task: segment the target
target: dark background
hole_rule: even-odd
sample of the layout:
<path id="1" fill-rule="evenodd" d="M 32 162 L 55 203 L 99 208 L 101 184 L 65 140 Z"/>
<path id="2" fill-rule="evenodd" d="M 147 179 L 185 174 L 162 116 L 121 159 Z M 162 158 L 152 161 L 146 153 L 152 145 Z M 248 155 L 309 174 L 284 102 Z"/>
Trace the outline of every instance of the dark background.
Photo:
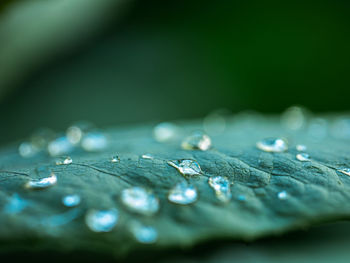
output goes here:
<path id="1" fill-rule="evenodd" d="M 0 145 L 23 138 L 41 126 L 62 130 L 75 120 L 90 120 L 101 127 L 129 123 L 203 117 L 209 112 L 219 108 L 226 108 L 234 113 L 244 110 L 254 110 L 266 113 L 277 113 L 294 104 L 303 105 L 315 112 L 344 111 L 349 110 L 350 2 L 337 0 L 317 1 L 153 1 L 131 1 L 122 6 L 114 5 L 96 22 L 88 24 L 90 18 L 83 13 L 76 17 L 78 21 L 64 26 L 64 33 L 70 32 L 78 22 L 84 25 L 76 38 L 54 31 L 49 32 L 58 38 L 45 39 L 49 48 L 65 38 L 70 45 L 61 45 L 59 49 L 35 50 L 16 56 L 16 47 L 4 58 L 0 58 L 0 70 L 4 73 L 0 80 L 0 133 Z M 1 13 L 4 17 L 9 7 L 18 1 L 5 1 L 0 8 Z M 22 46 L 30 45 L 22 34 L 13 34 L 17 37 L 23 36 Z M 7 40 L 0 29 L 0 42 L 7 44 Z M 10 63 L 15 64 L 10 74 L 5 70 Z M 35 43 L 42 44 L 44 40 L 39 39 Z"/>

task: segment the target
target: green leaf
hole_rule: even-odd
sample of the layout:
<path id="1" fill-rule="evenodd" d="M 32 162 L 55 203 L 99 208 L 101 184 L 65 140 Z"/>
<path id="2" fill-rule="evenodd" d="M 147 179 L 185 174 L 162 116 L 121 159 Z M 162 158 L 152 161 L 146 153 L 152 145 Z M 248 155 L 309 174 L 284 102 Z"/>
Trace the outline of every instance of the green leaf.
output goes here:
<path id="1" fill-rule="evenodd" d="M 3 209 L 0 215 L 0 237 L 2 251 L 16 247 L 31 250 L 69 251 L 78 250 L 87 250 L 116 255 L 124 255 L 140 249 L 152 250 L 173 247 L 189 247 L 204 241 L 211 241 L 219 239 L 242 240 L 248 241 L 263 237 L 278 235 L 292 230 L 304 228 L 322 222 L 350 217 L 350 177 L 337 170 L 350 166 L 348 140 L 336 138 L 332 132 L 333 117 L 322 119 L 323 126 L 310 126 L 297 131 L 289 130 L 280 124 L 280 118 L 256 115 L 238 115 L 227 120 L 225 132 L 212 136 L 213 147 L 209 151 L 187 150 L 181 149 L 181 142 L 184 136 L 197 129 L 202 129 L 202 122 L 198 121 L 177 123 L 181 128 L 175 141 L 164 143 L 156 142 L 152 136 L 153 125 L 139 125 L 105 130 L 109 140 L 108 149 L 98 153 L 89 153 L 77 148 L 71 155 L 74 163 L 67 165 L 56 165 L 55 160 L 43 152 L 31 158 L 22 158 L 18 155 L 16 147 L 9 147 L 0 151 L 0 199 Z M 168 160 L 193 159 L 200 164 L 202 171 L 200 175 L 185 177 L 188 181 L 198 189 L 199 196 L 198 201 L 190 205 L 178 205 L 168 202 L 167 196 L 170 189 L 185 178 L 167 162 Z M 122 190 L 133 186 L 139 186 L 151 189 L 160 200 L 160 211 L 154 215 L 145 216 L 132 212 L 123 205 L 120 197 Z M 120 217 L 115 228 L 110 233 L 94 233 L 84 223 L 84 215 L 90 208 L 99 209 L 117 209 Z M 27 175 L 35 177 L 34 169 L 45 164 L 59 177 L 57 185 L 41 191 L 28 190 L 23 187 L 29 179 Z M 144 224 L 153 226 L 158 232 L 158 239 L 155 244 L 141 245 L 130 232 L 131 223 L 136 220 Z M 222 203 L 208 184 L 208 178 L 218 175 L 227 177 L 232 184 L 231 190 L 233 198 L 230 202 Z M 256 142 L 267 137 L 286 137 L 290 143 L 288 151 L 281 153 L 269 153 L 257 149 Z M 16 215 L 7 214 L 3 208 L 15 192 L 33 204 Z M 82 198 L 82 203 L 76 208 L 64 208 L 60 201 L 65 194 L 78 193 Z M 294 147 L 298 144 L 305 144 L 312 161 L 302 162 L 296 159 L 297 151 Z M 52 223 L 56 217 L 62 214 L 73 218 L 59 225 Z M 140 158 L 145 153 L 153 154 L 154 159 Z M 284 190 L 287 194 L 286 198 L 278 198 L 278 194 Z M 111 158 L 117 154 L 120 159 L 116 162 L 111 162 Z M 244 194 L 245 200 L 238 200 Z"/>
<path id="2" fill-rule="evenodd" d="M 126 6 L 125 1 L 102 0 L 98 1 L 88 0 L 58 1 L 29 0 L 31 1 L 9 1 L 0 13 L 0 58 L 0 98 L 5 90 L 20 84 L 21 80 L 41 66 L 49 61 L 74 50 L 82 43 L 90 39 L 114 17 L 115 18 L 122 15 Z"/>

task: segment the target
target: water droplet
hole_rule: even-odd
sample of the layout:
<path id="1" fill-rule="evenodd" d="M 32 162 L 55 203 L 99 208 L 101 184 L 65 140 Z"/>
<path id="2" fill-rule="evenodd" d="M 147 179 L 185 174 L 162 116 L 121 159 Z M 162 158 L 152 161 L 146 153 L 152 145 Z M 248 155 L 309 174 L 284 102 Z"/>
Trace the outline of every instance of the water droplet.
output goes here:
<path id="1" fill-rule="evenodd" d="M 50 142 L 55 139 L 56 135 L 55 136 L 55 132 L 48 128 L 41 128 L 33 133 L 31 137 L 30 142 L 36 149 L 46 149 L 49 143 Z"/>
<path id="2" fill-rule="evenodd" d="M 94 126 L 90 123 L 88 122 L 82 121 L 74 124 L 67 129 L 66 134 L 67 137 L 70 142 L 75 145 L 80 143 L 83 137 L 88 131 L 92 130 Z"/>
<path id="3" fill-rule="evenodd" d="M 267 138 L 260 141 L 258 141 L 256 145 L 258 149 L 259 149 L 266 152 L 274 152 L 278 153 L 286 151 L 288 149 L 288 145 L 286 141 L 284 139 L 280 138 Z"/>
<path id="4" fill-rule="evenodd" d="M 166 142 L 175 139 L 178 133 L 179 129 L 175 124 L 167 122 L 163 122 L 155 126 L 153 130 L 153 135 L 156 141 L 161 142 Z"/>
<path id="5" fill-rule="evenodd" d="M 67 137 L 63 136 L 65 137 L 60 137 L 52 141 L 48 144 L 48 151 L 51 156 L 56 156 L 65 155 L 73 151 L 74 147 L 67 138 Z"/>
<path id="6" fill-rule="evenodd" d="M 67 156 L 66 157 L 62 157 L 57 160 L 56 161 L 56 165 L 67 165 L 72 163 L 73 161 L 71 157 Z"/>
<path id="7" fill-rule="evenodd" d="M 81 145 L 84 150 L 90 152 L 100 151 L 104 150 L 107 146 L 107 139 L 105 135 L 101 133 L 97 132 L 90 132 L 85 135 L 82 140 Z"/>
<path id="8" fill-rule="evenodd" d="M 32 143 L 26 142 L 22 142 L 24 143 L 21 143 L 18 149 L 20 155 L 24 158 L 28 158 L 32 157 L 36 154 L 38 153 L 38 149 L 31 144 Z"/>
<path id="9" fill-rule="evenodd" d="M 228 110 L 224 109 L 220 109 L 211 113 L 204 118 L 203 123 L 203 127 L 206 132 L 211 135 L 216 135 L 220 134 L 224 132 L 226 128 L 226 120 L 227 118 L 230 113 Z"/>
<path id="10" fill-rule="evenodd" d="M 151 244 L 156 242 L 158 237 L 158 233 L 156 229 L 154 227 L 150 226 L 146 226 L 138 222 L 132 222 L 131 225 L 131 231 L 137 241 L 144 244 Z"/>
<path id="11" fill-rule="evenodd" d="M 223 202 L 227 202 L 231 200 L 232 196 L 231 191 L 230 184 L 229 180 L 225 177 L 219 176 L 213 176 L 215 177 L 210 177 L 208 181 L 210 187 L 214 190 L 216 195 L 219 200 Z"/>
<path id="12" fill-rule="evenodd" d="M 182 175 L 198 175 L 201 173 L 201 169 L 200 166 L 197 161 L 189 159 L 183 159 L 181 160 L 177 160 L 169 161 L 168 164 L 173 167 L 177 169 Z"/>
<path id="13" fill-rule="evenodd" d="M 87 212 L 87 213 L 85 217 L 85 221 L 87 225 L 90 229 L 91 230 L 95 232 L 109 232 L 114 228 L 118 221 L 119 215 L 118 210 L 116 209 L 104 210 L 98 210 L 92 209 Z"/>
<path id="14" fill-rule="evenodd" d="M 16 193 L 14 193 L 8 200 L 3 209 L 4 212 L 10 214 L 15 214 L 19 213 L 25 209 L 29 204 L 29 202 L 28 201 L 23 199 Z"/>
<path id="15" fill-rule="evenodd" d="M 81 197 L 79 195 L 75 194 L 70 194 L 72 195 L 67 195 L 62 198 L 62 203 L 67 207 L 73 207 L 79 205 L 81 201 Z"/>
<path id="16" fill-rule="evenodd" d="M 296 150 L 302 152 L 306 151 L 307 150 L 307 146 L 305 145 L 300 144 L 296 145 Z"/>
<path id="17" fill-rule="evenodd" d="M 184 139 L 184 140 L 181 145 L 183 149 L 188 150 L 200 150 L 204 151 L 208 150 L 211 146 L 211 140 L 209 136 L 203 133 L 203 132 L 198 131 L 196 132 L 195 132 L 191 135 Z"/>
<path id="18" fill-rule="evenodd" d="M 157 197 L 149 190 L 147 190 L 141 187 L 134 187 L 126 189 L 123 190 L 121 195 L 121 199 L 124 205 L 134 212 L 146 215 L 151 215 L 156 213 L 159 209 L 159 201 Z"/>
<path id="19" fill-rule="evenodd" d="M 154 159 L 153 155 L 149 154 L 143 154 L 141 157 L 144 159 Z"/>
<path id="20" fill-rule="evenodd" d="M 111 162 L 114 163 L 120 162 L 120 157 L 118 156 L 114 156 L 111 158 Z"/>
<path id="21" fill-rule="evenodd" d="M 296 159 L 303 162 L 310 161 L 311 159 L 309 155 L 310 154 L 304 153 L 300 153 L 296 155 Z"/>
<path id="22" fill-rule="evenodd" d="M 287 128 L 293 130 L 299 130 L 305 126 L 307 120 L 306 115 L 306 111 L 304 108 L 297 106 L 293 106 L 289 108 L 282 114 L 281 120 L 283 125 Z"/>
<path id="23" fill-rule="evenodd" d="M 338 169 L 337 171 L 349 176 L 350 176 L 350 168 L 340 168 L 342 169 Z"/>
<path id="24" fill-rule="evenodd" d="M 32 179 L 25 184 L 25 187 L 29 189 L 44 189 L 53 186 L 57 183 L 57 177 L 54 173 L 49 171 L 45 168 L 41 169 L 42 168 L 38 168 L 37 172 L 40 176 L 43 172 L 44 173 L 46 174 L 50 172 L 49 176 L 38 179 Z"/>
<path id="25" fill-rule="evenodd" d="M 288 198 L 288 193 L 286 191 L 282 191 L 277 194 L 279 195 L 277 195 L 280 200 L 284 200 Z"/>
<path id="26" fill-rule="evenodd" d="M 175 185 L 175 187 L 170 190 L 168 196 L 168 200 L 173 203 L 184 205 L 192 204 L 196 201 L 198 196 L 197 191 L 195 187 L 184 182 Z"/>

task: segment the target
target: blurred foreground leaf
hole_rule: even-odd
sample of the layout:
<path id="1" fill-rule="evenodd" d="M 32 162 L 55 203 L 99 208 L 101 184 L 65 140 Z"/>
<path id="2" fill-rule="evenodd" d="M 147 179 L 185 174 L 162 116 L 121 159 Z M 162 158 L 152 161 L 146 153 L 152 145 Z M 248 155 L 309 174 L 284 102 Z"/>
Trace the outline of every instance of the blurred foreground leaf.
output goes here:
<path id="1" fill-rule="evenodd" d="M 31 0 L 29 1 L 12 1 L 5 6 L 0 14 L 0 96 L 7 89 L 15 85 L 19 81 L 44 63 L 53 58 L 57 58 L 90 39 L 106 23 L 122 14 L 124 10 L 123 6 L 126 1 L 101 0 L 97 1 L 92 0 L 56 1 Z"/>
<path id="2" fill-rule="evenodd" d="M 319 133 L 324 127 L 319 127 L 316 131 L 308 128 L 292 131 L 282 127 L 278 117 L 265 117 L 258 115 L 241 115 L 228 119 L 225 131 L 212 137 L 213 149 L 206 151 L 186 151 L 181 149 L 180 144 L 183 137 L 191 131 L 202 128 L 201 121 L 178 123 L 181 128 L 178 139 L 170 143 L 158 143 L 152 137 L 152 125 L 131 126 L 105 130 L 110 142 L 106 150 L 99 153 L 88 153 L 78 149 L 71 154 L 73 164 L 56 166 L 55 161 L 44 152 L 32 158 L 24 159 L 18 155 L 16 146 L 0 150 L 0 199 L 2 211 L 0 215 L 0 229 L 1 251 L 7 251 L 17 249 L 32 251 L 89 251 L 119 256 L 128 255 L 140 249 L 148 251 L 174 247 L 189 247 L 204 241 L 223 240 L 241 240 L 250 241 L 258 238 L 278 235 L 296 229 L 303 229 L 322 222 L 350 218 L 350 177 L 337 171 L 339 168 L 350 167 L 348 141 L 330 136 L 326 127 L 327 134 L 321 138 Z M 175 159 L 196 159 L 201 166 L 203 174 L 187 178 L 198 190 L 200 199 L 195 203 L 187 206 L 176 205 L 168 202 L 167 195 L 169 191 L 175 184 L 184 180 L 183 176 L 166 162 Z M 160 210 L 155 216 L 144 216 L 132 213 L 120 203 L 120 191 L 131 186 L 142 186 L 153 190 L 160 200 Z M 94 233 L 84 224 L 84 215 L 89 208 L 102 209 L 116 208 L 119 212 L 120 218 L 116 227 L 110 233 Z M 40 165 L 48 165 L 58 177 L 58 184 L 51 188 L 40 191 L 25 190 L 23 186 L 28 181 L 28 177 L 17 173 L 29 174 Z M 65 207 L 60 202 L 63 195 L 77 192 L 82 198 L 82 203 L 77 209 L 77 218 L 59 226 L 50 223 L 46 220 L 73 210 Z M 140 245 L 130 232 L 130 222 L 134 220 L 156 227 L 159 236 L 158 241 L 151 245 Z M 216 197 L 213 191 L 208 185 L 208 177 L 217 175 L 226 176 L 233 184 L 232 189 L 233 199 L 224 205 Z M 289 140 L 289 151 L 282 153 L 268 153 L 257 149 L 255 144 L 258 140 L 273 136 L 283 136 Z M 19 214 L 12 215 L 5 212 L 4 208 L 10 196 L 16 193 L 31 202 L 31 206 L 25 209 Z M 300 143 L 305 144 L 312 159 L 308 162 L 297 161 L 295 146 Z M 277 198 L 280 191 L 286 191 L 288 197 L 284 199 Z M 140 156 L 146 153 L 152 154 L 155 159 L 144 159 Z M 112 163 L 110 157 L 119 155 L 120 162 Z M 246 200 L 239 200 L 243 194 Z"/>

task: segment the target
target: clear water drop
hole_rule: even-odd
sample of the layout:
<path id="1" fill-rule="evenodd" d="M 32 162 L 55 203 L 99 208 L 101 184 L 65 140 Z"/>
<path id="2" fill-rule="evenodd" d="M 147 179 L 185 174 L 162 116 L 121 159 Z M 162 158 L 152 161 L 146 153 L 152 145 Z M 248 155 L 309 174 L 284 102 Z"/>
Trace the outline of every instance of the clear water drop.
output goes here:
<path id="1" fill-rule="evenodd" d="M 132 187 L 130 188 L 124 189 L 121 194 L 121 200 L 124 205 L 130 210 L 137 213 L 147 215 L 152 215 L 156 213 L 159 209 L 159 199 L 154 195 L 152 191 L 144 189 L 145 188 L 139 187 Z"/>
<path id="2" fill-rule="evenodd" d="M 297 106 L 293 106 L 289 108 L 282 114 L 281 120 L 282 124 L 287 128 L 291 130 L 299 130 L 305 127 L 307 120 L 306 115 L 306 111 L 304 108 Z"/>
<path id="3" fill-rule="evenodd" d="M 130 228 L 132 233 L 137 241 L 144 244 L 151 244 L 156 242 L 158 238 L 158 234 L 157 230 L 153 227 L 144 225 L 138 222 L 132 222 Z"/>
<path id="4" fill-rule="evenodd" d="M 73 151 L 74 147 L 71 143 L 67 138 L 68 137 L 62 136 L 64 137 L 60 137 L 52 141 L 48 144 L 48 151 L 51 156 L 59 156 L 68 154 Z"/>
<path id="5" fill-rule="evenodd" d="M 210 137 L 202 132 L 198 131 L 192 134 L 184 139 L 181 145 L 182 148 L 186 150 L 200 150 L 204 151 L 208 150 L 211 146 L 211 141 Z"/>
<path id="6" fill-rule="evenodd" d="M 118 156 L 114 156 L 111 158 L 111 162 L 114 163 L 120 162 L 120 157 Z"/>
<path id="7" fill-rule="evenodd" d="M 296 144 L 296 150 L 300 152 L 303 152 L 307 150 L 307 146 L 302 144 L 298 144 L 297 146 Z"/>
<path id="8" fill-rule="evenodd" d="M 178 126 L 172 123 L 166 122 L 162 122 L 164 123 L 160 123 L 154 127 L 153 131 L 153 135 L 156 141 L 161 142 L 165 142 L 170 141 L 175 139 L 177 135 L 179 130 Z"/>
<path id="9" fill-rule="evenodd" d="M 91 132 L 89 133 L 88 133 L 83 137 L 81 142 L 81 146 L 85 151 L 92 152 L 96 152 L 104 150 L 107 146 L 108 143 L 107 140 L 106 136 L 104 134 L 97 132 Z"/>
<path id="10" fill-rule="evenodd" d="M 73 161 L 71 157 L 69 156 L 64 156 L 66 157 L 62 157 L 56 160 L 56 165 L 67 165 L 73 163 Z"/>
<path id="11" fill-rule="evenodd" d="M 70 194 L 72 195 L 67 195 L 62 198 L 62 204 L 63 202 L 64 206 L 69 207 L 74 207 L 79 205 L 81 201 L 81 197 L 79 195 L 75 194 Z"/>
<path id="12" fill-rule="evenodd" d="M 178 160 L 168 161 L 168 164 L 173 167 L 177 169 L 181 174 L 185 176 L 189 175 L 190 176 L 194 175 L 198 175 L 201 173 L 201 169 L 200 166 L 197 161 L 190 159 L 181 159 L 183 160 Z"/>
<path id="13" fill-rule="evenodd" d="M 39 179 L 32 179 L 25 184 L 25 188 L 32 189 L 43 189 L 56 185 L 57 181 L 57 176 L 52 172 L 51 172 L 46 168 L 38 168 L 37 171 L 40 177 L 41 176 L 45 175 L 47 177 L 43 177 Z"/>
<path id="14" fill-rule="evenodd" d="M 273 152 L 278 153 L 286 151 L 288 148 L 288 146 L 287 141 L 281 138 L 266 138 L 256 143 L 257 148 L 263 151 L 268 152 Z"/>
<path id="15" fill-rule="evenodd" d="M 168 200 L 173 203 L 184 205 L 192 204 L 193 203 L 197 200 L 198 196 L 198 195 L 197 191 L 195 187 L 185 182 L 183 182 L 176 184 L 169 192 L 168 196 Z"/>
<path id="16" fill-rule="evenodd" d="M 31 135 L 30 142 L 35 148 L 40 150 L 43 149 L 47 148 L 48 144 L 53 140 L 54 140 L 56 136 L 55 132 L 48 128 L 40 128 Z"/>
<path id="17" fill-rule="evenodd" d="M 86 224 L 90 229 L 91 230 L 95 232 L 110 232 L 116 225 L 118 221 L 119 215 L 118 210 L 116 209 L 104 210 L 100 210 L 90 209 L 85 216 L 85 220 Z"/>
<path id="18" fill-rule="evenodd" d="M 18 150 L 20 155 L 24 158 L 28 158 L 32 157 L 38 153 L 38 149 L 31 144 L 32 143 L 26 142 L 24 142 L 20 144 Z"/>
<path id="19" fill-rule="evenodd" d="M 296 159 L 302 162 L 310 161 L 311 159 L 309 154 L 305 153 L 300 153 L 296 155 Z"/>
<path id="20" fill-rule="evenodd" d="M 340 168 L 342 169 L 338 169 L 337 171 L 346 175 L 350 176 L 350 168 Z"/>
<path id="21" fill-rule="evenodd" d="M 288 198 L 288 193 L 287 192 L 283 190 L 284 191 L 279 192 L 277 195 L 280 200 L 284 200 Z"/>
<path id="22" fill-rule="evenodd" d="M 144 154 L 140 157 L 143 159 L 154 159 L 154 156 L 150 154 Z"/>
<path id="23" fill-rule="evenodd" d="M 81 121 L 72 125 L 67 129 L 66 134 L 67 137 L 70 142 L 75 145 L 80 143 L 83 137 L 86 133 L 94 128 L 94 125 L 88 122 L 82 121 Z"/>
<path id="24" fill-rule="evenodd" d="M 230 184 L 231 186 L 231 184 L 227 178 L 226 177 L 218 176 L 213 176 L 215 177 L 210 177 L 208 181 L 209 186 L 213 189 L 218 199 L 223 202 L 227 202 L 231 200 L 232 196 Z"/>
<path id="25" fill-rule="evenodd" d="M 224 132 L 226 128 L 226 124 L 228 116 L 231 114 L 228 110 L 224 109 L 220 109 L 211 113 L 204 118 L 203 123 L 203 128 L 208 134 L 212 135 L 216 135 L 220 134 Z"/>
<path id="26" fill-rule="evenodd" d="M 9 199 L 8 197 L 8 201 L 5 205 L 3 209 L 4 213 L 11 214 L 15 214 L 19 213 L 25 209 L 29 205 L 29 201 L 26 200 L 21 198 L 18 193 L 14 193 Z"/>

